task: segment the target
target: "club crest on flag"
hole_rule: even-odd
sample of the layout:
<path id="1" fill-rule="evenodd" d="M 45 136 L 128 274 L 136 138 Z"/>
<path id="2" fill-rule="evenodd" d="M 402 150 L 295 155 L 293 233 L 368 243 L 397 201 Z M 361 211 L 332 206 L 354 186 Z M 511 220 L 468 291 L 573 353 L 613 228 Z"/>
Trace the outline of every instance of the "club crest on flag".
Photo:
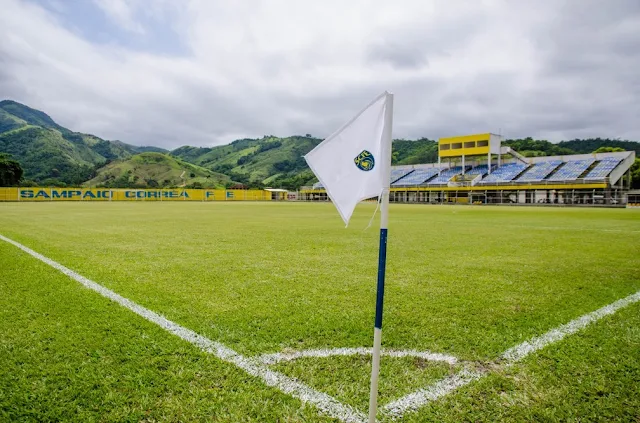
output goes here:
<path id="1" fill-rule="evenodd" d="M 373 154 L 366 150 L 363 150 L 358 156 L 354 158 L 354 162 L 357 167 L 361 170 L 365 171 L 369 171 L 373 169 L 375 165 L 375 160 Z"/>

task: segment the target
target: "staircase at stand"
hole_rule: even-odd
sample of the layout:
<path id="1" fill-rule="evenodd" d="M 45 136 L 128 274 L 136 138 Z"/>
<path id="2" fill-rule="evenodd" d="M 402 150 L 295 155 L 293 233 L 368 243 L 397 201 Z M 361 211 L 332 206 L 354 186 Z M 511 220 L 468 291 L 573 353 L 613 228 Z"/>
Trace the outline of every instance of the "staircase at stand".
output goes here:
<path id="1" fill-rule="evenodd" d="M 583 172 L 579 175 L 580 180 L 581 179 L 585 177 L 599 164 L 599 161 L 595 160 L 594 160 L 592 164 Z"/>
<path id="2" fill-rule="evenodd" d="M 562 164 L 562 161 L 558 160 L 553 160 L 551 161 L 545 161 L 536 163 L 518 178 L 518 182 L 536 182 L 544 180 L 549 174 Z"/>
<path id="3" fill-rule="evenodd" d="M 481 184 L 500 183 L 507 182 L 511 181 L 519 176 L 527 170 L 529 166 L 524 164 L 518 163 L 506 163 L 496 168 L 492 168 L 492 172 L 488 175 L 480 182 Z"/>

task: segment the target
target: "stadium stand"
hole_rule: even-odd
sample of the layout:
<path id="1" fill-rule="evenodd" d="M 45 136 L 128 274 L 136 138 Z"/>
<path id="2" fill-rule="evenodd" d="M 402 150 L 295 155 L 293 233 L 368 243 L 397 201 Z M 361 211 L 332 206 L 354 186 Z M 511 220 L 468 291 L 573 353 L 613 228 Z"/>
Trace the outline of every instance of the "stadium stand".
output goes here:
<path id="1" fill-rule="evenodd" d="M 435 176 L 439 170 L 438 168 L 430 168 L 426 169 L 417 169 L 392 183 L 391 186 L 400 186 L 419 185 L 424 183 Z"/>
<path id="2" fill-rule="evenodd" d="M 462 172 L 462 166 L 455 166 L 457 167 L 450 168 L 441 172 L 439 176 L 428 182 L 428 185 L 443 184 L 447 183 L 456 175 Z M 465 171 L 471 167 L 467 165 Z"/>
<path id="3" fill-rule="evenodd" d="M 480 183 L 488 183 L 503 182 L 507 182 L 512 180 L 526 169 L 527 165 L 519 163 L 508 163 L 499 167 L 492 171 L 492 173 L 485 177 Z"/>
<path id="4" fill-rule="evenodd" d="M 391 170 L 390 181 L 391 185 L 392 184 L 396 181 L 406 176 L 414 171 L 414 169 L 401 169 L 396 168 Z"/>
<path id="5" fill-rule="evenodd" d="M 581 176 L 595 161 L 595 159 L 588 159 L 586 160 L 580 160 L 568 161 L 553 174 L 547 179 L 552 181 L 575 180 Z"/>
<path id="6" fill-rule="evenodd" d="M 601 161 L 586 175 L 584 179 L 603 179 L 609 175 L 622 160 L 621 158 L 613 157 L 609 157 L 611 158 L 606 158 Z"/>
<path id="7" fill-rule="evenodd" d="M 631 168 L 636 158 L 636 151 L 623 151 L 568 155 L 527 157 L 508 146 L 503 146 L 503 137 L 498 134 L 485 133 L 443 138 L 438 139 L 438 161 L 424 164 L 392 166 L 390 176 L 390 201 L 438 204 L 533 204 L 600 205 L 610 207 L 618 207 L 627 203 L 636 204 L 625 196 L 632 188 Z M 329 201 L 328 196 L 321 184 L 317 183 L 312 187 L 303 187 L 298 195 L 304 200 Z"/>
<path id="8" fill-rule="evenodd" d="M 587 205 L 613 207 L 639 203 L 626 196 L 631 189 L 630 169 L 636 157 L 635 151 L 612 152 L 542 157 L 524 157 L 501 147 L 500 154 L 503 163 L 497 167 L 496 153 L 491 152 L 489 157 L 483 154 L 476 154 L 463 158 L 451 160 L 449 156 L 444 156 L 447 161 L 435 163 L 410 166 L 404 165 L 392 166 L 390 181 L 390 202 L 400 202 L 434 204 L 534 204 Z M 322 201 L 329 200 L 321 185 L 316 183 L 313 190 L 300 190 L 301 200 Z M 474 166 L 469 166 L 463 175 L 461 166 L 446 167 L 463 163 L 484 163 Z M 490 175 L 487 160 L 491 159 L 491 170 Z"/>
<path id="9" fill-rule="evenodd" d="M 563 162 L 560 160 L 549 160 L 551 161 L 540 162 L 535 164 L 530 168 L 521 176 L 516 180 L 521 181 L 540 181 L 544 179 L 559 166 Z"/>

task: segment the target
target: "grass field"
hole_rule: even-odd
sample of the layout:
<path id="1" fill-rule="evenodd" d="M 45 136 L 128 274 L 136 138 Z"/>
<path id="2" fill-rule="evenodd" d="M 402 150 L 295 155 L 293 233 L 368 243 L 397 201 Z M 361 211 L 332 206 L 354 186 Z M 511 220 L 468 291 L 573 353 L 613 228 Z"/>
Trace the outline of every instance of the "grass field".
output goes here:
<path id="1" fill-rule="evenodd" d="M 397 419 L 402 422 L 449 421 L 640 421 L 640 303 L 635 303 L 509 366 L 496 365 L 504 352 L 514 346 L 640 290 L 640 211 L 620 209 L 578 209 L 391 205 L 383 348 L 434 352 L 456 357 L 455 365 L 412 357 L 382 359 L 380 401 L 381 406 L 457 372 L 464 362 L 487 370 L 486 376 Z M 347 230 L 331 204 L 223 203 L 0 203 L 0 234 L 12 239 L 139 304 L 248 357 L 313 349 L 368 347 L 372 344 L 378 233 L 374 227 L 364 232 L 375 205 L 361 204 Z M 90 290 L 10 244 L 0 241 L 0 421 L 114 421 L 327 422 L 333 419 L 235 367 L 204 352 Z M 367 411 L 370 359 L 369 355 L 320 358 L 311 357 L 277 363 L 272 368 L 363 412 Z"/>

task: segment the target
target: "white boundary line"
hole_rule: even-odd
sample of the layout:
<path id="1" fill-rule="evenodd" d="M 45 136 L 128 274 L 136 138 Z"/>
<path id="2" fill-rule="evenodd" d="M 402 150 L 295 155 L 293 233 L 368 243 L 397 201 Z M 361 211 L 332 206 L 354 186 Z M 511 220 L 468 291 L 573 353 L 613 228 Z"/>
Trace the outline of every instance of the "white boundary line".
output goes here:
<path id="1" fill-rule="evenodd" d="M 466 385 L 484 376 L 484 372 L 463 369 L 458 373 L 443 379 L 426 388 L 420 389 L 396 400 L 382 407 L 382 412 L 395 418 L 399 418 L 409 411 L 414 411 L 430 402 L 445 396 L 458 388 Z"/>
<path id="2" fill-rule="evenodd" d="M 368 421 L 364 414 L 326 394 L 315 390 L 308 386 L 290 377 L 270 369 L 265 365 L 240 354 L 218 342 L 213 341 L 162 316 L 88 279 L 60 264 L 38 253 L 19 243 L 0 235 L 0 239 L 15 246 L 30 255 L 54 268 L 88 288 L 117 303 L 149 321 L 158 325 L 167 331 L 196 346 L 205 352 L 210 353 L 222 360 L 234 364 L 249 374 L 260 379 L 268 386 L 278 388 L 283 392 L 301 400 L 302 402 L 312 404 L 327 415 L 347 423 L 359 423 Z"/>
<path id="3" fill-rule="evenodd" d="M 325 413 L 346 423 L 359 423 L 367 421 L 364 414 L 326 394 L 318 391 L 292 378 L 268 368 L 267 365 L 303 357 L 325 357 L 336 355 L 370 354 L 371 350 L 367 348 L 341 348 L 333 350 L 308 350 L 300 352 L 262 355 L 257 359 L 251 359 L 240 354 L 218 342 L 213 341 L 177 324 L 154 312 L 84 277 L 62 265 L 0 234 L 0 239 L 13 245 L 32 256 L 56 269 L 90 289 L 134 312 L 140 316 L 198 347 L 205 352 L 213 354 L 220 359 L 235 365 L 251 375 L 261 379 L 268 386 L 275 387 L 305 403 L 312 404 Z M 575 333 L 589 325 L 625 307 L 640 301 L 640 291 L 637 292 L 551 330 L 541 336 L 535 337 L 505 351 L 501 356 L 509 366 L 523 359 L 532 353 L 561 340 L 566 336 Z M 402 417 L 405 413 L 419 409 L 431 401 L 437 400 L 459 388 L 485 376 L 489 372 L 465 368 L 456 374 L 439 381 L 428 387 L 413 392 L 382 407 L 384 413 L 395 418 Z M 444 361 L 457 360 L 453 357 L 435 353 L 410 351 L 399 351 L 389 350 L 386 354 L 395 357 L 419 356 L 429 360 Z M 339 354 L 332 353 L 339 350 Z"/>
<path id="4" fill-rule="evenodd" d="M 502 354 L 502 358 L 506 360 L 509 365 L 521 360 L 530 354 L 558 341 L 562 340 L 565 336 L 572 334 L 584 328 L 590 324 L 623 308 L 629 305 L 640 301 L 640 290 L 636 293 L 616 301 L 593 312 L 589 313 L 551 330 L 541 336 L 535 337 L 516 346 L 509 349 Z"/>
<path id="5" fill-rule="evenodd" d="M 541 230 L 558 230 L 572 232 L 580 231 L 597 232 L 611 232 L 634 233 L 640 233 L 640 230 L 617 229 L 583 228 L 560 227 L 548 226 L 517 225 L 504 225 L 507 227 L 514 227 L 530 229 Z"/>
<path id="6" fill-rule="evenodd" d="M 371 355 L 373 350 L 370 348 L 360 347 L 358 348 L 314 349 L 308 350 L 288 352 L 264 354 L 256 358 L 261 362 L 268 365 L 310 357 L 317 358 L 324 358 L 336 356 Z M 380 352 L 384 356 L 394 357 L 398 358 L 405 357 L 411 357 L 422 358 L 429 361 L 439 361 L 454 365 L 457 363 L 457 358 L 449 355 L 430 352 L 423 352 L 412 350 L 383 350 Z"/>
<path id="7" fill-rule="evenodd" d="M 533 338 L 509 349 L 502 354 L 501 358 L 506 361 L 507 367 L 523 359 L 532 353 L 561 340 L 566 336 L 575 333 L 589 325 L 627 306 L 640 301 L 640 290 L 622 299 L 618 300 L 595 311 L 582 316 L 556 328 L 552 329 L 543 335 Z M 464 369 L 457 374 L 444 379 L 426 388 L 421 389 L 398 399 L 384 406 L 382 411 L 395 418 L 402 417 L 405 413 L 419 409 L 429 402 L 434 401 L 471 382 L 487 375 L 489 371 L 477 371 Z"/>

